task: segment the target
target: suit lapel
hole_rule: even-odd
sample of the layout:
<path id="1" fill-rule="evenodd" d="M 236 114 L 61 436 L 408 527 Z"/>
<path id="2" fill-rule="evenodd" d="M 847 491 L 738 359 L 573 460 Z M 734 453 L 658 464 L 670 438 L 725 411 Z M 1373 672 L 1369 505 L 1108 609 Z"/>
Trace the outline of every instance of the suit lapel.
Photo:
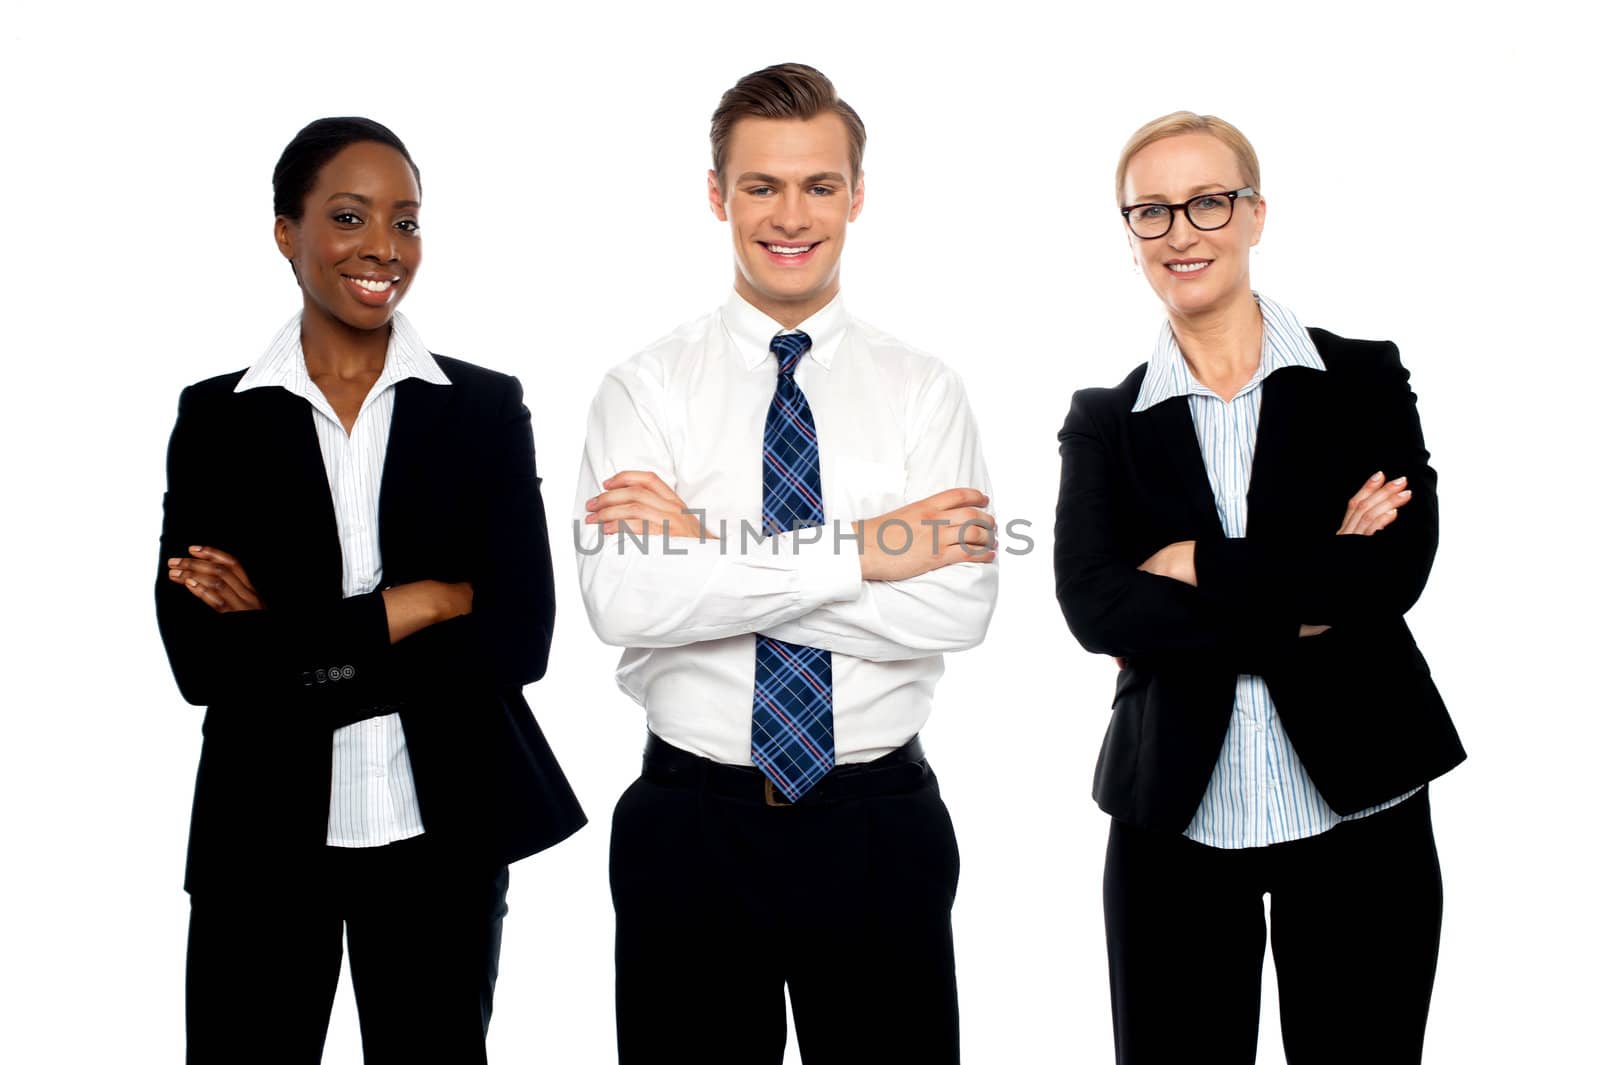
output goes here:
<path id="1" fill-rule="evenodd" d="M 1298 490 L 1320 464 L 1319 449 L 1323 440 L 1318 391 L 1324 371 L 1298 366 L 1287 366 L 1269 375 L 1262 383 L 1262 401 L 1247 499 L 1249 532 L 1272 524 L 1276 511 L 1298 498 Z"/>
<path id="2" fill-rule="evenodd" d="M 404 496 L 408 485 L 419 483 L 415 472 L 424 462 L 434 429 L 450 400 L 454 386 L 435 385 L 417 378 L 408 378 L 395 384 L 395 399 L 380 488 L 379 513 L 380 544 L 387 572 L 391 558 L 398 560 L 393 552 L 403 546 L 398 539 L 403 532 L 404 521 L 397 520 L 403 512 Z"/>
<path id="3" fill-rule="evenodd" d="M 1196 531 L 1222 536 L 1222 528 L 1189 409 L 1187 396 L 1175 396 L 1130 417 L 1132 432 L 1144 438 L 1138 451 L 1153 456 L 1167 474 L 1171 490 L 1179 496 L 1188 517 L 1197 522 Z"/>
<path id="4" fill-rule="evenodd" d="M 342 590 L 342 555 L 337 522 L 325 466 L 313 419 L 317 416 L 305 400 L 280 387 L 250 389 L 239 397 L 249 405 L 255 428 L 249 436 L 263 465 L 257 485 L 273 485 L 266 512 L 276 516 L 277 537 L 288 540 L 268 557 L 293 559 L 292 571 L 280 575 L 283 589 Z"/>

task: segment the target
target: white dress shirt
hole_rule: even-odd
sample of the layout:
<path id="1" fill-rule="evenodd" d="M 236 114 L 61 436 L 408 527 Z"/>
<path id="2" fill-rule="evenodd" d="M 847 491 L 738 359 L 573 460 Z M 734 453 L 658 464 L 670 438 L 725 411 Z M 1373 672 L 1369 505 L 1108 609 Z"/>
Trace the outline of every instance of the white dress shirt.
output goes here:
<path id="1" fill-rule="evenodd" d="M 1236 679 L 1235 704 L 1213 775 L 1185 835 L 1205 845 L 1231 849 L 1263 846 L 1312 836 L 1327 831 L 1342 821 L 1365 817 L 1395 805 L 1419 789 L 1344 817 L 1332 809 L 1315 786 L 1288 737 L 1263 677 L 1241 673 Z M 1245 537 L 1248 517 L 1247 500 L 1261 409 L 1263 380 L 1281 368 L 1298 366 L 1325 372 L 1325 366 L 1308 332 L 1289 309 L 1256 293 L 1263 320 L 1262 353 L 1255 375 L 1227 402 L 1194 379 L 1169 323 L 1163 326 L 1133 410 L 1139 412 L 1175 396 L 1186 396 L 1223 532 L 1230 538 Z"/>
<path id="2" fill-rule="evenodd" d="M 336 516 L 342 556 L 342 591 L 346 598 L 377 589 L 383 572 L 379 543 L 378 510 L 381 481 L 394 404 L 394 384 L 413 376 L 440 386 L 451 383 L 405 318 L 394 314 L 384 367 L 365 399 L 349 434 L 308 372 L 301 343 L 301 316 L 297 313 L 278 334 L 265 354 L 243 374 L 235 392 L 261 387 L 281 387 L 306 400 L 311 409 Z M 396 713 L 343 726 L 333 732 L 330 804 L 327 845 L 343 847 L 378 847 L 424 833 L 402 722 Z"/>
<path id="3" fill-rule="evenodd" d="M 750 765 L 756 634 L 833 651 L 835 749 L 838 763 L 870 760 L 905 744 L 927 721 L 945 653 L 981 643 L 994 608 L 998 577 L 994 564 L 961 562 L 901 582 L 863 581 L 857 545 L 833 532 L 954 486 L 990 491 L 977 431 L 959 376 L 943 364 L 848 316 L 838 297 L 799 326 L 813 342 L 794 373 L 816 419 L 826 528 L 757 539 L 741 531 L 761 527 L 764 422 L 776 387 L 778 365 L 768 346 L 784 327 L 734 294 L 721 309 L 674 332 L 606 374 L 591 408 L 574 513 L 581 592 L 594 629 L 604 642 L 625 647 L 616 675 L 620 688 L 645 708 L 649 730 L 675 746 L 722 763 Z M 652 536 L 643 550 L 637 541 L 583 523 L 586 501 L 601 492 L 600 482 L 626 469 L 654 472 L 692 508 L 705 511 L 705 526 L 717 540 Z"/>

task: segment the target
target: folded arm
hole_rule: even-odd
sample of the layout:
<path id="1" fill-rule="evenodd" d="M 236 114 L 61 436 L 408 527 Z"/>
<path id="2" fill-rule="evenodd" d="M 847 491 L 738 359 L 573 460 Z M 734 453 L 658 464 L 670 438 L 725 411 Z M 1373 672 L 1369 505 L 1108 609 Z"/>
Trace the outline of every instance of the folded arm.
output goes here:
<path id="1" fill-rule="evenodd" d="M 424 688 L 460 686 L 519 686 L 543 674 L 554 613 L 553 579 L 527 412 L 514 385 L 488 438 L 479 468 L 491 471 L 478 495 L 489 509 L 483 525 L 484 552 L 472 563 L 470 614 L 417 603 L 416 584 L 309 605 L 260 604 L 260 609 L 224 609 L 169 575 L 171 559 L 194 557 L 192 547 L 217 547 L 214 478 L 224 475 L 213 454 L 222 438 L 204 405 L 186 389 L 170 443 L 156 604 L 161 633 L 179 689 L 191 704 L 263 703 L 327 713 L 329 720 L 346 719 L 361 708 L 402 700 Z M 432 597 L 444 604 L 459 596 Z"/>
<path id="2" fill-rule="evenodd" d="M 754 632 L 811 611 L 823 603 L 855 596 L 861 584 L 860 562 L 853 552 L 834 553 L 830 537 L 816 532 L 784 533 L 761 542 L 736 535 L 722 541 L 675 533 L 669 542 L 658 526 L 625 530 L 614 523 L 589 522 L 589 501 L 602 494 L 602 485 L 622 470 L 654 474 L 670 494 L 677 480 L 655 395 L 649 382 L 607 374 L 593 403 L 579 473 L 573 527 L 582 596 L 594 631 L 607 644 L 638 647 L 677 646 Z M 696 528 L 693 518 L 684 514 L 682 530 Z"/>
<path id="3" fill-rule="evenodd" d="M 484 504 L 478 532 L 480 546 L 474 553 L 466 574 L 472 590 L 470 611 L 429 625 L 393 644 L 386 657 L 387 682 L 400 698 L 418 690 L 445 691 L 462 688 L 518 689 L 541 678 L 546 671 L 555 618 L 555 594 L 547 518 L 542 501 L 529 411 L 523 402 L 521 385 L 513 379 L 504 404 L 496 414 L 493 431 L 481 437 L 482 452 L 472 457 L 481 472 L 472 496 Z"/>
<path id="4" fill-rule="evenodd" d="M 958 375 L 939 365 L 913 399 L 909 416 L 905 500 L 927 503 L 953 488 L 972 489 L 981 495 L 935 517 L 918 517 L 912 522 L 950 520 L 951 525 L 933 529 L 937 544 L 912 543 L 909 552 L 942 553 L 941 566 L 908 576 L 872 579 L 879 569 L 867 559 L 863 571 L 868 577 L 851 598 L 828 602 L 786 622 L 759 630 L 766 636 L 874 661 L 902 660 L 967 649 L 982 643 L 995 607 L 998 587 L 992 515 L 974 508 L 989 504 L 990 483 L 981 450 L 977 425 Z M 959 544 L 956 538 L 961 523 L 981 523 L 980 536 Z M 869 520 L 864 544 L 869 552 L 876 548 L 877 533 Z"/>
<path id="5" fill-rule="evenodd" d="M 1057 598 L 1072 633 L 1088 651 L 1123 657 L 1207 652 L 1246 662 L 1299 635 L 1296 623 L 1219 607 L 1187 583 L 1139 569 L 1139 562 L 1128 557 L 1118 537 L 1114 485 L 1118 467 L 1092 412 L 1097 393 L 1076 393 L 1059 438 L 1062 466 L 1055 525 L 1054 560 Z"/>
<path id="6" fill-rule="evenodd" d="M 1194 569 L 1200 594 L 1226 610 L 1295 618 L 1307 624 L 1336 624 L 1405 614 L 1422 594 L 1437 547 L 1439 521 L 1436 474 L 1430 464 L 1408 375 L 1393 343 L 1377 345 L 1377 359 L 1360 384 L 1359 396 L 1366 416 L 1363 449 L 1370 465 L 1390 479 L 1405 478 L 1406 504 L 1402 517 L 1368 535 L 1327 535 L 1291 541 L 1250 538 L 1202 540 L 1194 548 Z"/>

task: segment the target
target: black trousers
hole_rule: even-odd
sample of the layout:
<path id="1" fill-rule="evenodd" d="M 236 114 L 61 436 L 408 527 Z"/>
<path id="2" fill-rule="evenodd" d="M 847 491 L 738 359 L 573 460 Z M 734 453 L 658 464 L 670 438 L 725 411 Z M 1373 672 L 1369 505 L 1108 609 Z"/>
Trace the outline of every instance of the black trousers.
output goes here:
<path id="1" fill-rule="evenodd" d="M 814 793 L 793 806 L 767 806 L 759 772 L 711 763 L 652 740 L 652 751 L 669 753 L 679 769 L 701 763 L 710 776 L 654 774 L 649 753 L 644 775 L 624 792 L 615 809 L 611 842 L 611 885 L 616 914 L 617 1023 L 620 1063 L 694 1062 L 698 1065 L 763 1065 L 781 1063 L 786 1039 L 784 987 L 788 986 L 802 1058 L 810 1065 L 911 1062 L 934 1065 L 959 1061 L 957 999 L 950 917 L 960 863 L 951 821 L 927 762 L 837 767 Z M 863 786 L 828 795 L 830 779 Z"/>
<path id="2" fill-rule="evenodd" d="M 1419 1063 L 1441 933 L 1442 887 L 1426 789 L 1393 808 L 1310 838 L 1261 848 L 1226 851 L 1112 821 L 1105 869 L 1104 903 L 1118 1065 L 1196 1061 L 1229 1065 L 1254 1062 L 1257 1041 L 1263 956 L 1266 940 L 1263 894 L 1271 893 L 1271 934 L 1285 1053 L 1290 1065 Z"/>
<path id="3" fill-rule="evenodd" d="M 378 848 L 325 848 L 315 890 L 197 894 L 192 897 L 187 960 L 188 1061 L 193 1065 L 250 1062 L 319 1063 L 340 969 L 342 942 L 348 935 L 351 973 L 366 1063 L 482 1063 L 497 971 L 508 878 L 507 867 L 475 867 L 441 852 L 428 835 Z"/>

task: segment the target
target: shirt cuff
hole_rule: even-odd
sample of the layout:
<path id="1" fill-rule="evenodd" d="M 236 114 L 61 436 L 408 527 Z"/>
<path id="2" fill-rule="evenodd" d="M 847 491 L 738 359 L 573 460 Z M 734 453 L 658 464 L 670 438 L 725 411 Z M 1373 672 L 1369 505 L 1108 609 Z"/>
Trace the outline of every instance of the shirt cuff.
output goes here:
<path id="1" fill-rule="evenodd" d="M 819 603 L 853 600 L 859 595 L 862 582 L 860 555 L 856 545 L 848 540 L 838 544 L 825 535 L 813 544 L 803 544 L 799 552 L 800 564 L 797 570 L 799 595 L 808 602 Z"/>

